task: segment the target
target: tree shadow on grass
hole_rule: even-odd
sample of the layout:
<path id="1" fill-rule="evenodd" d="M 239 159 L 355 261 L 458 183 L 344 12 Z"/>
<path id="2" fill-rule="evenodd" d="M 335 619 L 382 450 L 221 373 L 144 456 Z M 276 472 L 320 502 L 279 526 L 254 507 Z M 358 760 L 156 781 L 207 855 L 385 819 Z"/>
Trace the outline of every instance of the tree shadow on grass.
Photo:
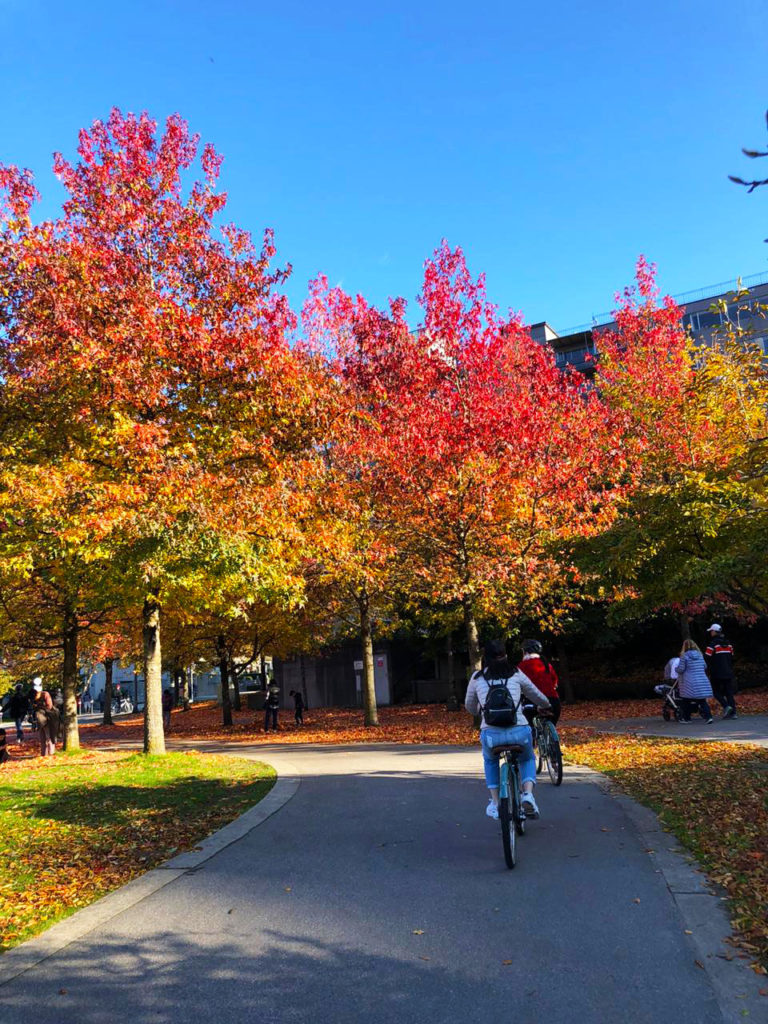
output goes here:
<path id="1" fill-rule="evenodd" d="M 26 804 L 25 810 L 31 818 L 53 820 L 64 824 L 109 826 L 129 823 L 136 811 L 173 814 L 182 813 L 186 816 L 193 816 L 196 810 L 209 808 L 213 805 L 238 807 L 240 813 L 263 798 L 272 786 L 273 779 L 259 779 L 232 784 L 191 776 L 152 786 L 126 785 L 114 784 L 91 787 L 80 784 L 64 785 L 48 793 L 33 789 L 17 789 L 14 795 L 18 804 Z"/>

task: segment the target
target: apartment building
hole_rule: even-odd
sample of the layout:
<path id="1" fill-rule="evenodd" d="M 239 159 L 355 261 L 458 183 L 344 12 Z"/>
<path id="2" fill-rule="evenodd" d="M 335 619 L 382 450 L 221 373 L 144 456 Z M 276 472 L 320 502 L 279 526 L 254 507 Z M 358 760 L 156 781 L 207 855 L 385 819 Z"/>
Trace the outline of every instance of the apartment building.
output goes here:
<path id="1" fill-rule="evenodd" d="M 760 344 L 768 356 L 768 318 L 760 307 L 768 307 L 768 272 L 741 279 L 741 287 L 748 292 L 737 300 L 734 295 L 740 283 L 736 279 L 674 296 L 675 301 L 685 310 L 683 322 L 694 338 L 703 344 L 711 344 L 714 331 L 727 319 L 753 331 L 752 340 Z M 615 326 L 610 313 L 597 314 L 590 323 L 558 331 L 545 321 L 533 324 L 530 329 L 533 338 L 543 344 L 548 344 L 554 349 L 558 366 L 570 366 L 588 375 L 593 372 L 593 358 L 598 354 L 600 332 Z"/>

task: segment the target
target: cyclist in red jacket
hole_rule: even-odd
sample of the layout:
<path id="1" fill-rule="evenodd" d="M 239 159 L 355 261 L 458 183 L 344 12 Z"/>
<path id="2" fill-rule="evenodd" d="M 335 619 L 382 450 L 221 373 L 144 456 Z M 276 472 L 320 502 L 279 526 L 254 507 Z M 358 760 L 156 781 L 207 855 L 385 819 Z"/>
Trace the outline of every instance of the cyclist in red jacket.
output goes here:
<path id="1" fill-rule="evenodd" d="M 560 716 L 561 704 L 558 691 L 558 676 L 553 666 L 542 656 L 542 645 L 538 640 L 528 639 L 523 642 L 523 658 L 518 667 L 531 681 L 541 693 L 547 697 L 551 705 L 551 719 L 556 726 Z M 528 710 L 524 705 L 523 709 L 531 725 L 535 709 Z"/>

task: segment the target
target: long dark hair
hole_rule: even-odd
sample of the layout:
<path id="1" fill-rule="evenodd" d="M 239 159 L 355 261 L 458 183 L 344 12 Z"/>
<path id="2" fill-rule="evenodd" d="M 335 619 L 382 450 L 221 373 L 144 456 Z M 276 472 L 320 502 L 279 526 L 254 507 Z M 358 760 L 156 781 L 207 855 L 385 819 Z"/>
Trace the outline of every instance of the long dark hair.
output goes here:
<path id="1" fill-rule="evenodd" d="M 486 679 L 506 679 L 513 675 L 514 671 L 509 664 L 505 645 L 503 640 L 497 639 L 492 639 L 485 644 L 484 653 L 484 663 L 483 674 Z"/>

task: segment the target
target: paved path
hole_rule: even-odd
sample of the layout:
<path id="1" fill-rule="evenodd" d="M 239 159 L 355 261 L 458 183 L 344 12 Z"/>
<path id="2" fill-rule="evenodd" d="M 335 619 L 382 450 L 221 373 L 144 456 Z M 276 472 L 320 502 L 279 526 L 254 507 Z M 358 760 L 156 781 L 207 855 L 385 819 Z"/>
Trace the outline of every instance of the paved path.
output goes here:
<path id="1" fill-rule="evenodd" d="M 41 938 L 7 955 L 9 965 L 42 948 L 48 957 L 0 986 L 0 1021 L 7 1024 L 105 1024 L 124 1019 L 132 1024 L 231 1024 L 353 1024 L 496 1022 L 575 1024 L 623 1020 L 636 1024 L 712 1024 L 746 1019 L 740 1011 L 750 1007 L 755 1021 L 768 1002 L 756 995 L 756 977 L 718 943 L 727 929 L 718 895 L 708 895 L 700 876 L 670 849 L 674 845 L 650 813 L 615 795 L 585 769 L 567 769 L 563 787 L 539 786 L 542 820 L 530 824 L 515 871 L 504 869 L 498 826 L 484 816 L 485 797 L 477 750 L 378 745 L 373 747 L 237 747 L 234 752 L 268 760 L 299 784 L 294 796 L 261 824 L 195 868 L 157 871 L 103 901 L 102 922 L 56 951 Z"/>
<path id="2" fill-rule="evenodd" d="M 707 725 L 697 716 L 693 717 L 690 724 L 684 724 L 673 721 L 665 722 L 659 713 L 657 717 L 637 718 L 630 718 L 615 720 L 591 720 L 562 722 L 564 725 L 585 726 L 608 732 L 632 732 L 645 735 L 747 743 L 768 747 L 768 715 L 741 715 L 735 719 L 715 719 L 712 725 Z"/>

